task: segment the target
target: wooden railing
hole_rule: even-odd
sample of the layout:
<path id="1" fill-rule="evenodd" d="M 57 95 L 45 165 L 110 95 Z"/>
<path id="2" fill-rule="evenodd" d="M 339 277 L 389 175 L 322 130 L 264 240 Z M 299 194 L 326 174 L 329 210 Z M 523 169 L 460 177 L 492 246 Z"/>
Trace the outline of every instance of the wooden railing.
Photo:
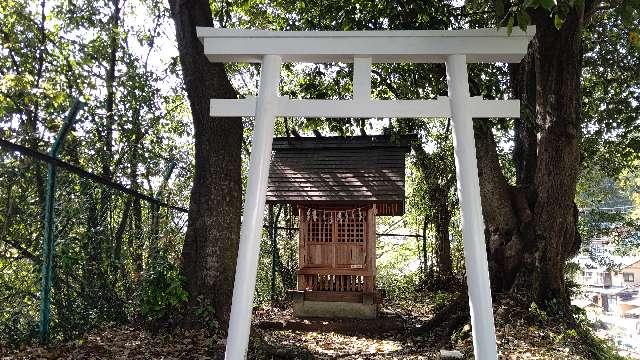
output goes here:
<path id="1" fill-rule="evenodd" d="M 347 292 L 373 292 L 374 286 L 374 276 L 352 275 L 315 274 L 303 274 L 299 276 L 298 290 L 324 291 Z"/>

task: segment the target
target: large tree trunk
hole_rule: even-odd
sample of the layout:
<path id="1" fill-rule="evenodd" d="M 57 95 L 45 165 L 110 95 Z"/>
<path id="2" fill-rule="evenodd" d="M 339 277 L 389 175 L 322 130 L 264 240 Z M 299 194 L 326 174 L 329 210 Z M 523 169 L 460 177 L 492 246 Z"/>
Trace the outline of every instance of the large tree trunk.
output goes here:
<path id="1" fill-rule="evenodd" d="M 196 26 L 213 26 L 210 5 L 207 0 L 169 0 L 172 16 L 174 20 L 184 82 L 192 111 L 195 141 L 195 171 L 188 218 L 188 226 L 183 252 L 183 268 L 192 304 L 201 301 L 214 306 L 216 317 L 223 322 L 228 322 L 240 230 L 241 200 L 241 168 L 242 124 L 240 118 L 210 118 L 209 113 L 209 99 L 214 98 L 236 98 L 236 93 L 229 81 L 222 64 L 211 64 L 204 55 L 203 48 L 196 36 Z"/>
<path id="2" fill-rule="evenodd" d="M 522 118 L 516 121 L 515 132 L 514 162 L 517 174 L 515 186 L 509 185 L 500 168 L 494 139 L 490 127 L 480 124 L 476 125 L 476 136 L 483 214 L 485 219 L 493 292 L 516 291 L 527 294 L 531 301 L 543 301 L 555 299 L 568 303 L 564 280 L 565 261 L 577 251 L 580 241 L 576 228 L 577 213 L 574 202 L 578 174 L 580 130 L 580 94 L 582 10 L 572 10 L 561 29 L 557 30 L 547 12 L 540 9 L 531 15 L 538 32 L 529 47 L 529 52 L 520 64 L 510 68 L 510 72 L 514 95 L 523 101 Z"/>

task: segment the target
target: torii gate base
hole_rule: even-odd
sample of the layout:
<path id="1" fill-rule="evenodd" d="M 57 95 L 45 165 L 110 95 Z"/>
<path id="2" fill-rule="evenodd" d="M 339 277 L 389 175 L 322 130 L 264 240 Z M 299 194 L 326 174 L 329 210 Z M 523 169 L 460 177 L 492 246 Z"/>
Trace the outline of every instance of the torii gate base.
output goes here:
<path id="1" fill-rule="evenodd" d="M 226 351 L 226 360 L 245 359 L 248 344 L 259 251 L 260 232 L 262 227 L 275 116 L 341 117 L 452 117 L 458 194 L 461 206 L 462 228 L 475 358 L 480 360 L 497 359 L 497 352 L 479 186 L 472 117 L 519 117 L 519 102 L 478 100 L 470 98 L 468 82 L 467 62 L 518 62 L 526 52 L 528 42 L 536 31 L 531 27 L 525 32 L 515 30 L 511 36 L 493 29 L 450 31 L 374 31 L 352 32 L 279 32 L 198 28 L 198 34 L 204 45 L 205 54 L 214 62 L 262 62 L 258 100 L 211 100 L 211 116 L 256 116 L 249 170 Z M 435 100 L 371 101 L 371 62 L 442 62 L 446 63 L 449 98 Z M 318 100 L 290 100 L 277 97 L 282 59 L 289 61 L 318 62 L 354 62 L 354 99 L 340 101 Z"/>

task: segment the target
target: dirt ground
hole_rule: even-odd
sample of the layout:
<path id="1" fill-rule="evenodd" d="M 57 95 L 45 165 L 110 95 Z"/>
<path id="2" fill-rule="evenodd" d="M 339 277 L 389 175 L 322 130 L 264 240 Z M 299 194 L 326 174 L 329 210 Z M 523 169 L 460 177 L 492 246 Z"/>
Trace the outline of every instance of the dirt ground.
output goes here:
<path id="1" fill-rule="evenodd" d="M 415 329 L 430 317 L 428 306 L 397 306 L 384 308 L 377 320 L 298 319 L 292 316 L 291 310 L 272 308 L 259 309 L 255 311 L 248 359 L 437 359 L 440 349 L 455 349 L 463 352 L 466 358 L 472 358 L 472 343 L 468 325 L 452 336 L 444 337 L 436 331 L 420 335 Z M 0 348 L 0 359 L 222 359 L 226 340 L 219 332 L 179 329 L 165 330 L 154 333 L 145 330 L 141 327 L 125 326 L 115 326 L 95 331 L 77 340 L 46 348 L 38 346 L 24 346 L 19 349 Z M 498 346 L 501 359 L 587 359 L 580 355 L 571 337 L 550 329 L 497 320 Z"/>

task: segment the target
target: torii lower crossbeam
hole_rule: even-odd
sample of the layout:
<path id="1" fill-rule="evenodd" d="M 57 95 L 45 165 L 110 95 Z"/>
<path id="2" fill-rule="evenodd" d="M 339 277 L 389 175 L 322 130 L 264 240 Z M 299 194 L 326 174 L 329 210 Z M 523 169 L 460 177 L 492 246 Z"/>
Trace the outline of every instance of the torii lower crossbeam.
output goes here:
<path id="1" fill-rule="evenodd" d="M 290 117 L 345 118 L 363 118 L 386 117 L 406 118 L 451 117 L 450 101 L 448 97 L 440 97 L 436 100 L 311 100 L 297 99 L 291 100 L 288 96 L 277 97 L 277 116 Z M 518 117 L 520 112 L 520 100 L 484 100 L 480 97 L 470 97 L 467 104 L 471 109 L 473 117 L 481 118 L 494 117 Z M 249 97 L 244 99 L 212 99 L 210 105 L 210 115 L 222 117 L 229 116 L 254 116 L 256 107 L 256 97 Z"/>
<path id="2" fill-rule="evenodd" d="M 462 226 L 475 358 L 483 360 L 497 359 L 497 352 L 482 214 L 472 117 L 519 117 L 519 102 L 506 100 L 485 100 L 469 97 L 467 62 L 479 61 L 512 62 L 519 61 L 526 52 L 527 44 L 536 30 L 532 26 L 525 32 L 515 30 L 512 37 L 493 29 L 453 31 L 333 32 L 273 32 L 198 28 L 198 34 L 204 45 L 205 53 L 211 61 L 262 62 L 259 93 L 257 98 L 237 99 L 211 99 L 211 116 L 256 116 L 250 162 L 226 351 L 226 359 L 245 359 L 247 350 L 259 252 L 259 241 L 262 228 L 275 118 L 279 116 L 323 117 L 447 117 L 452 118 L 458 193 L 461 206 Z M 371 99 L 371 62 L 407 62 L 442 62 L 446 64 L 449 96 L 431 100 L 393 100 L 383 101 Z M 292 100 L 278 95 L 282 59 L 289 61 L 345 61 L 354 63 L 354 100 Z"/>

